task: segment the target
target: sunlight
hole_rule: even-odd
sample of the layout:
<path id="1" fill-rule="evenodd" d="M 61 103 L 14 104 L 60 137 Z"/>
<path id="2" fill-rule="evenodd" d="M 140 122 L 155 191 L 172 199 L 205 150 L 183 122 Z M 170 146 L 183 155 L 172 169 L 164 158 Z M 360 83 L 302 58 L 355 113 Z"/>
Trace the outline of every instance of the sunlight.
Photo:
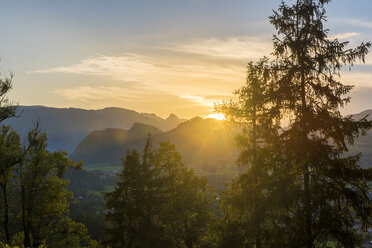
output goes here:
<path id="1" fill-rule="evenodd" d="M 218 120 L 224 120 L 226 119 L 224 114 L 222 113 L 213 113 L 215 114 L 211 114 L 206 117 L 207 119 L 210 118 Z"/>

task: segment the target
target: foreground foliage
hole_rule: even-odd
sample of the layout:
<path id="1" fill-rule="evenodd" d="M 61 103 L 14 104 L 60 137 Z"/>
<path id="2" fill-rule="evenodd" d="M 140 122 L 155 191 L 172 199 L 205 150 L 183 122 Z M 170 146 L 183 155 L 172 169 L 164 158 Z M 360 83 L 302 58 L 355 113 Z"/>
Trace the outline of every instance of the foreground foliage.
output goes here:
<path id="1" fill-rule="evenodd" d="M 0 150 L 1 156 L 0 163 L 1 167 L 0 182 L 1 191 L 0 196 L 3 203 L 0 208 L 1 212 L 0 217 L 3 223 L 0 229 L 0 234 L 1 240 L 5 240 L 8 244 L 21 245 L 25 247 L 36 247 L 43 245 L 54 244 L 60 240 L 69 245 L 55 247 L 89 247 L 84 244 L 90 244 L 92 248 L 98 245 L 87 236 L 85 227 L 81 224 L 73 222 L 67 217 L 60 217 L 67 213 L 69 208 L 69 199 L 72 199 L 72 193 L 67 189 L 68 181 L 63 179 L 65 173 L 68 168 L 79 168 L 83 165 L 80 163 L 75 163 L 67 158 L 67 153 L 62 151 L 54 152 L 47 152 L 46 134 L 41 132 L 37 128 L 31 131 L 28 136 L 28 141 L 25 146 L 21 145 L 18 134 L 6 126 L 2 126 L 0 137 Z M 70 229 L 74 230 L 69 233 Z M 77 244 L 81 241 L 81 245 Z"/>
<path id="2" fill-rule="evenodd" d="M 27 142 L 23 145 L 18 134 L 8 126 L 2 125 L 0 129 L 0 220 L 0 240 L 5 247 L 44 247 L 98 247 L 98 243 L 92 240 L 87 234 L 87 230 L 82 224 L 74 222 L 66 216 L 69 206 L 69 201 L 72 197 L 72 193 L 67 189 L 68 181 L 63 179 L 68 168 L 81 168 L 82 163 L 76 163 L 67 158 L 67 153 L 63 151 L 51 152 L 47 151 L 47 139 L 46 134 L 41 132 L 38 125 L 27 135 Z M 5 95 L 11 88 L 11 79 L 0 80 L 0 122 L 15 115 L 15 106 L 11 105 Z"/>
<path id="3" fill-rule="evenodd" d="M 107 238 L 107 244 L 112 247 L 195 247 L 203 236 L 210 218 L 209 205 L 211 198 L 211 192 L 205 178 L 196 177 L 193 172 L 182 164 L 180 155 L 170 143 L 161 143 L 158 149 L 152 150 L 149 140 L 142 155 L 135 151 L 128 152 L 123 161 L 124 166 L 114 191 L 105 194 L 106 204 L 106 214 L 107 226 L 106 230 Z"/>

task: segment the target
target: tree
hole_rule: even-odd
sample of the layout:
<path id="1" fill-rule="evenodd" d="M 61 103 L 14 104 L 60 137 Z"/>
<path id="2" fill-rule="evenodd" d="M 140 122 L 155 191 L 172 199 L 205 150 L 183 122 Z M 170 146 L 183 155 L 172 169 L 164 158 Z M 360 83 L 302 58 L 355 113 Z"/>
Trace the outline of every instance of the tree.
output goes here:
<path id="1" fill-rule="evenodd" d="M 63 151 L 53 152 L 47 151 L 47 141 L 46 134 L 42 133 L 38 123 L 28 135 L 26 145 L 21 145 L 19 135 L 8 126 L 2 125 L 0 131 L 0 196 L 1 200 L 0 211 L 1 224 L 0 229 L 0 240 L 5 240 L 5 244 L 0 243 L 4 247 L 11 243 L 17 247 L 42 247 L 46 244 L 56 247 L 98 247 L 97 242 L 92 240 L 87 234 L 86 228 L 80 223 L 73 222 L 67 217 L 59 216 L 67 213 L 69 205 L 68 199 L 72 197 L 72 193 L 67 190 L 68 180 L 63 179 L 65 173 L 69 167 L 81 169 L 82 162 L 76 163 L 67 158 L 67 153 Z M 13 74 L 9 78 L 0 79 L 0 123 L 5 120 L 16 115 L 16 106 L 11 104 L 6 95 L 12 87 Z"/>
<path id="2" fill-rule="evenodd" d="M 13 117 L 16 115 L 16 106 L 11 104 L 6 96 L 8 92 L 12 87 L 12 83 L 13 75 L 12 75 L 8 78 L 1 78 L 0 81 L 0 123 L 4 121 L 4 120 L 8 118 Z"/>
<path id="3" fill-rule="evenodd" d="M 0 141 L 0 184 L 2 191 L 1 196 L 3 203 L 2 213 L 4 233 L 6 242 L 9 242 L 10 238 L 9 223 L 9 202 L 8 185 L 11 178 L 11 167 L 16 164 L 19 160 L 20 150 L 20 141 L 17 133 L 16 133 L 7 126 L 1 126 Z M 12 105 L 7 98 L 7 94 L 12 87 L 12 82 L 13 74 L 8 78 L 0 78 L 0 123 L 7 119 L 16 115 L 16 106 Z"/>
<path id="4" fill-rule="evenodd" d="M 340 72 L 345 65 L 350 67 L 359 60 L 363 62 L 371 43 L 364 43 L 353 49 L 348 47 L 349 43 L 328 37 L 328 30 L 324 28 L 325 16 L 325 6 L 330 0 L 296 0 L 290 7 L 283 0 L 279 8 L 269 19 L 278 32 L 273 39 L 274 46 L 273 61 L 270 69 L 273 76 L 271 90 L 258 92 L 252 87 L 246 87 L 246 91 L 238 91 L 239 101 L 228 106 L 225 112 L 230 113 L 236 118 L 249 121 L 248 125 L 253 131 L 255 121 L 253 96 L 257 95 L 262 99 L 267 99 L 268 107 L 275 113 L 276 126 L 262 126 L 269 134 L 273 134 L 259 148 L 266 148 L 269 143 L 270 153 L 276 160 L 268 160 L 271 165 L 269 170 L 265 170 L 267 163 L 259 163 L 258 171 L 263 172 L 260 177 L 256 176 L 243 182 L 236 181 L 231 185 L 236 195 L 229 199 L 232 211 L 237 211 L 239 204 L 249 208 L 244 219 L 249 220 L 257 215 L 251 213 L 258 209 L 245 201 L 248 192 L 261 196 L 260 191 L 269 196 L 259 198 L 259 203 L 264 199 L 270 199 L 272 206 L 264 210 L 270 219 L 270 223 L 266 223 L 264 218 L 260 218 L 270 237 L 264 245 L 268 247 L 328 247 L 330 241 L 340 247 L 360 247 L 364 233 L 371 224 L 372 205 L 368 197 L 369 187 L 368 183 L 372 178 L 372 169 L 362 169 L 357 165 L 361 154 L 351 155 L 346 153 L 356 137 L 364 134 L 372 127 L 372 123 L 364 118 L 356 120 L 351 117 L 343 117 L 339 111 L 351 100 L 347 95 L 353 87 L 341 83 Z M 251 131 L 249 136 L 244 139 L 246 150 L 242 151 L 241 156 L 248 158 L 247 162 L 254 168 L 254 145 L 257 140 Z M 264 86 L 266 81 L 260 80 L 259 84 Z M 238 200 L 235 206 L 230 202 Z M 360 223 L 360 228 L 356 228 L 356 223 Z M 251 183 L 258 179 L 259 184 Z"/>
<path id="5" fill-rule="evenodd" d="M 156 231 L 147 215 L 152 212 L 150 208 L 153 205 L 148 201 L 153 198 L 150 193 L 146 191 L 147 186 L 145 178 L 140 160 L 140 154 L 134 151 L 132 152 L 127 152 L 125 159 L 123 161 L 124 168 L 120 175 L 114 191 L 105 195 L 106 205 L 106 218 L 107 226 L 105 230 L 107 238 L 107 243 L 112 247 L 140 247 L 139 244 L 141 244 L 145 247 L 150 247 L 151 244 L 147 235 L 152 235 Z"/>
<path id="6" fill-rule="evenodd" d="M 273 40 L 274 44 L 274 55 L 281 74 L 278 83 L 281 104 L 289 122 L 288 128 L 283 130 L 281 139 L 285 150 L 285 155 L 297 177 L 296 181 L 301 197 L 293 203 L 294 210 L 291 216 L 294 222 L 296 235 L 291 245 L 295 247 L 325 247 L 330 240 L 343 247 L 354 247 L 361 244 L 361 234 L 354 229 L 357 219 L 362 223 L 361 231 L 371 224 L 371 203 L 367 195 L 369 189 L 367 181 L 371 179 L 371 170 L 364 170 L 357 165 L 360 155 L 347 156 L 348 146 L 353 144 L 354 138 L 371 128 L 372 123 L 365 119 L 355 120 L 350 117 L 342 117 L 340 109 L 351 100 L 346 95 L 354 87 L 340 83 L 339 77 L 341 68 L 345 65 L 351 66 L 358 60 L 363 61 L 371 45 L 370 43 L 363 43 L 355 49 L 348 48 L 348 42 L 341 42 L 336 39 L 327 38 L 328 30 L 324 28 L 325 16 L 325 6 L 330 0 L 297 0 L 291 7 L 282 2 L 278 11 L 270 17 L 270 21 L 278 31 Z"/>
<path id="7" fill-rule="evenodd" d="M 0 192 L 2 203 L 1 208 L 2 214 L 1 216 L 3 225 L 3 229 L 5 237 L 5 241 L 8 243 L 10 242 L 9 217 L 10 194 L 9 193 L 10 182 L 13 176 L 13 167 L 19 159 L 22 153 L 19 135 L 13 130 L 8 126 L 2 125 L 0 133 L 0 180 L 1 194 Z"/>
<path id="8" fill-rule="evenodd" d="M 159 148 L 151 153 L 151 162 L 155 169 L 155 182 L 157 185 L 154 192 L 159 203 L 160 207 L 158 210 L 161 217 L 161 223 L 166 226 L 165 231 L 166 236 L 173 239 L 171 247 L 183 247 L 191 248 L 196 246 L 206 230 L 210 217 L 209 207 L 212 196 L 212 192 L 207 182 L 206 178 L 202 178 L 195 176 L 193 171 L 187 168 L 181 161 L 181 156 L 176 150 L 174 145 L 167 143 L 161 143 Z"/>
<path id="9" fill-rule="evenodd" d="M 105 194 L 106 220 L 107 224 L 106 233 L 108 238 L 107 243 L 111 247 L 194 247 L 204 233 L 209 217 L 210 190 L 205 179 L 196 177 L 191 170 L 186 168 L 181 161 L 181 157 L 173 145 L 166 143 L 161 143 L 158 149 L 152 150 L 149 139 L 142 155 L 135 151 L 128 151 L 123 161 L 123 169 L 116 184 L 115 191 Z"/>
<path id="10" fill-rule="evenodd" d="M 66 216 L 69 209 L 69 201 L 74 195 L 67 189 L 68 181 L 64 179 L 64 175 L 68 168 L 81 169 L 82 162 L 76 163 L 67 158 L 67 153 L 63 151 L 52 152 L 46 151 L 47 143 L 46 135 L 37 128 L 28 133 L 27 145 L 21 146 L 18 134 L 9 127 L 3 125 L 0 135 L 0 163 L 2 171 L 0 176 L 1 200 L 5 203 L 0 206 L 1 212 L 2 224 L 0 231 L 4 233 L 0 238 L 7 244 L 28 247 L 39 247 L 43 245 L 54 247 L 98 247 L 97 242 L 91 239 L 86 233 L 87 231 L 83 224 L 74 222 Z"/>
<path id="11" fill-rule="evenodd" d="M 248 62 L 246 83 L 235 93 L 237 100 L 215 106 L 218 112 L 223 112 L 227 119 L 237 125 L 241 132 L 237 138 L 237 144 L 241 151 L 237 162 L 242 168 L 241 174 L 228 185 L 227 189 L 221 195 L 221 206 L 225 216 L 225 222 L 222 226 L 223 231 L 220 235 L 220 247 L 229 247 L 234 241 L 234 247 L 263 247 L 263 243 L 268 243 L 272 237 L 268 236 L 267 214 L 273 202 L 274 189 L 270 183 L 275 175 L 274 171 L 278 171 L 278 157 L 279 137 L 278 132 L 280 125 L 280 109 L 275 96 L 276 87 L 275 83 L 276 75 L 267 57 L 256 63 Z"/>
<path id="12" fill-rule="evenodd" d="M 82 163 L 75 163 L 71 160 L 67 158 L 67 153 L 62 151 L 50 152 L 46 150 L 47 144 L 46 133 L 40 133 L 36 130 L 32 130 L 28 136 L 29 148 L 27 153 L 20 163 L 15 166 L 15 178 L 18 188 L 17 197 L 18 205 L 20 208 L 20 214 L 22 230 L 24 237 L 24 247 L 36 247 L 45 242 L 52 231 L 52 227 L 57 221 L 61 215 L 68 211 L 68 198 L 72 198 L 72 193 L 67 190 L 68 181 L 62 179 L 68 167 L 81 168 Z"/>

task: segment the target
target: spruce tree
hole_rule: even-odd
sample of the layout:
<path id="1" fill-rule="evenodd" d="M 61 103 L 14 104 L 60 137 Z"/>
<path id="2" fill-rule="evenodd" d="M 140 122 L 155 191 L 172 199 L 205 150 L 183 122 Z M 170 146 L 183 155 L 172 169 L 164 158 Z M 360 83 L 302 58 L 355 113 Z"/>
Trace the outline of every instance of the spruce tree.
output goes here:
<path id="1" fill-rule="evenodd" d="M 371 169 L 363 169 L 358 166 L 359 154 L 352 156 L 346 153 L 356 137 L 371 128 L 372 123 L 364 118 L 357 121 L 351 117 L 343 117 L 339 111 L 351 100 L 347 95 L 354 86 L 342 84 L 340 76 L 341 69 L 345 66 L 351 67 L 357 61 L 364 61 L 371 43 L 363 43 L 355 48 L 349 48 L 349 42 L 328 38 L 328 30 L 323 27 L 326 20 L 325 6 L 331 0 L 298 0 L 289 6 L 283 1 L 278 9 L 269 19 L 278 32 L 273 38 L 274 48 L 273 56 L 277 64 L 275 68 L 279 74 L 277 95 L 285 118 L 289 123 L 281 132 L 281 142 L 289 170 L 295 177 L 294 184 L 297 188 L 299 198 L 292 198 L 292 207 L 287 216 L 289 220 L 282 230 L 291 226 L 292 234 L 287 237 L 289 247 L 326 247 L 330 241 L 341 247 L 356 247 L 361 245 L 363 232 L 371 225 L 371 203 L 368 197 L 368 180 L 372 179 Z M 361 228 L 356 228 L 357 223 L 361 223 Z"/>
<path id="2" fill-rule="evenodd" d="M 257 63 L 250 62 L 247 66 L 247 76 L 246 83 L 238 90 L 235 93 L 237 100 L 228 102 L 217 106 L 216 110 L 224 113 L 227 119 L 235 124 L 241 131 L 237 138 L 237 143 L 241 152 L 238 159 L 238 163 L 242 169 L 241 174 L 231 183 L 226 191 L 222 193 L 222 199 L 223 211 L 227 219 L 227 223 L 224 227 L 227 232 L 221 239 L 221 247 L 229 247 L 233 239 L 235 246 L 244 247 L 254 245 L 259 248 L 264 246 L 262 245 L 267 242 L 265 219 L 272 200 L 270 196 L 272 189 L 268 188 L 270 177 L 276 163 L 274 156 L 274 151 L 277 147 L 278 136 L 279 116 L 278 108 L 274 107 L 274 99 L 272 95 L 275 90 L 273 82 L 275 75 L 267 58 L 263 58 Z M 241 229 L 237 232 L 229 232 L 229 230 L 236 228 Z"/>
<path id="3" fill-rule="evenodd" d="M 105 194 L 105 211 L 107 244 L 111 247 L 143 248 L 148 247 L 184 247 L 190 248 L 195 247 L 205 232 L 209 219 L 209 204 L 211 197 L 210 190 L 205 179 L 197 177 L 181 161 L 181 156 L 175 149 L 174 145 L 167 143 L 160 143 L 159 148 L 152 150 L 149 139 L 142 155 L 135 151 L 128 151 L 123 161 L 123 169 L 120 174 L 114 191 Z"/>
<path id="4" fill-rule="evenodd" d="M 354 86 L 342 84 L 341 72 L 344 67 L 350 68 L 358 61 L 363 62 L 371 45 L 368 41 L 355 48 L 349 48 L 349 42 L 328 38 L 328 30 L 323 27 L 326 20 L 325 6 L 330 0 L 295 0 L 290 6 L 283 1 L 270 19 L 277 31 L 273 38 L 274 51 L 272 55 L 274 61 L 266 67 L 266 79 L 261 73 L 262 61 L 254 66 L 249 64 L 247 83 L 237 92 L 238 100 L 216 108 L 232 119 L 243 125 L 242 136 L 238 139 L 242 146 L 239 163 L 248 167 L 230 186 L 223 199 L 227 221 L 223 235 L 228 242 L 221 243 L 221 247 L 228 247 L 230 241 L 234 240 L 235 247 L 327 247 L 331 244 L 341 247 L 360 247 L 363 241 L 363 236 L 372 223 L 372 206 L 367 194 L 370 190 L 368 183 L 372 178 L 372 169 L 363 169 L 358 166 L 358 161 L 361 155 L 347 153 L 359 135 L 364 135 L 372 126 L 372 122 L 364 118 L 356 120 L 351 117 L 343 117 L 339 111 L 351 100 L 348 94 Z"/>

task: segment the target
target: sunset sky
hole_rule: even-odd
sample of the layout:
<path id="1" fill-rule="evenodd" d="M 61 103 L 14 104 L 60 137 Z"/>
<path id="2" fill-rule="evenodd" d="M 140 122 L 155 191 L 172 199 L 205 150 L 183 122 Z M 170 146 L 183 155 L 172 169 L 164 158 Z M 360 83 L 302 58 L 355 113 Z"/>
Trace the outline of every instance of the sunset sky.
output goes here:
<path id="1" fill-rule="evenodd" d="M 14 85 L 10 98 L 22 105 L 41 105 L 59 107 L 72 107 L 95 109 L 113 106 L 131 109 L 141 112 L 150 112 L 165 117 L 171 113 L 188 118 L 198 115 L 204 117 L 212 113 L 214 102 L 229 99 L 234 91 L 244 82 L 246 62 L 256 60 L 261 56 L 270 54 L 272 48 L 271 39 L 274 31 L 267 18 L 279 4 L 278 0 L 74 0 L 55 1 L 45 0 L 22 1 L 13 0 L 1 1 L 0 30 L 1 34 L 0 43 L 1 70 L 4 75 L 15 74 Z M 350 40 L 353 46 L 363 41 L 372 41 L 372 17 L 370 13 L 372 6 L 372 0 L 337 0 L 328 6 L 328 21 L 327 26 L 330 30 L 330 36 Z M 366 59 L 366 65 L 355 66 L 352 71 L 345 69 L 342 78 L 344 82 L 357 85 L 352 94 L 352 102 L 342 113 L 347 114 L 359 112 L 372 108 L 372 55 Z"/>

